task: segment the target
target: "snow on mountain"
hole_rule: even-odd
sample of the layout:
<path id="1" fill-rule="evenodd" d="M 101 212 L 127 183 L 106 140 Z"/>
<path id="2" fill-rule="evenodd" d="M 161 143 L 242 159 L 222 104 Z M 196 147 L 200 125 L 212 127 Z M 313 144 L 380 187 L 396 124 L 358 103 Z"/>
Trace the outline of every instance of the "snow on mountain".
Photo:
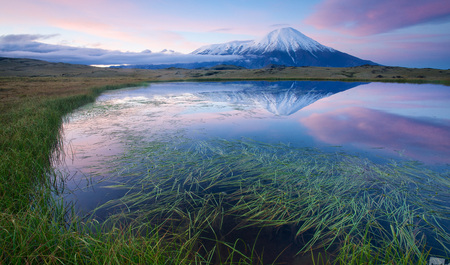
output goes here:
<path id="1" fill-rule="evenodd" d="M 284 51 L 288 52 L 295 51 L 300 49 L 305 50 L 310 52 L 319 51 L 329 51 L 331 52 L 335 50 L 323 45 L 312 39 L 306 36 L 300 32 L 292 28 L 283 28 L 270 32 L 269 34 L 258 40 L 253 42 L 252 44 L 245 52 L 249 53 L 250 51 L 263 53 L 277 51 Z"/>
<path id="2" fill-rule="evenodd" d="M 370 61 L 361 59 L 339 51 L 321 44 L 298 31 L 289 27 L 276 30 L 257 40 L 243 41 L 234 41 L 221 44 L 216 44 L 204 46 L 192 52 L 192 54 L 203 55 L 240 55 L 246 57 L 244 60 L 233 62 L 234 64 L 250 68 L 257 68 L 264 67 L 270 64 L 276 64 L 290 66 L 319 66 L 348 67 L 369 64 L 377 64 Z"/>
<path id="3" fill-rule="evenodd" d="M 192 69 L 206 67 L 211 67 L 222 64 L 231 65 L 253 69 L 262 68 L 272 65 L 301 67 L 302 66 L 341 67 L 351 67 L 363 65 L 378 65 L 370 60 L 364 60 L 323 45 L 294 29 L 289 27 L 276 30 L 257 40 L 233 41 L 227 43 L 207 45 L 199 48 L 188 55 L 182 55 L 171 50 L 164 50 L 154 55 L 164 55 L 157 58 L 166 58 L 165 62 L 159 63 L 123 66 L 127 68 L 161 69 L 161 68 L 176 67 L 187 68 Z M 167 63 L 169 57 L 172 63 Z M 144 52 L 150 53 L 150 51 L 142 51 Z M 181 61 L 174 61 L 178 59 Z"/>
<path id="4" fill-rule="evenodd" d="M 163 49 L 164 50 L 160 51 L 160 53 L 165 54 L 176 54 L 178 53 L 173 50 Z"/>
<path id="5" fill-rule="evenodd" d="M 241 51 L 246 49 L 250 46 L 253 41 L 231 41 L 233 42 L 229 42 L 221 44 L 214 44 L 201 47 L 198 49 L 192 52 L 192 54 L 207 55 L 239 55 Z"/>
<path id="6" fill-rule="evenodd" d="M 311 52 L 318 51 L 335 51 L 333 49 L 323 45 L 294 29 L 289 27 L 290 28 L 282 28 L 271 32 L 265 36 L 258 40 L 240 41 L 234 41 L 221 44 L 215 44 L 204 46 L 192 52 L 192 54 L 230 55 L 264 54 L 264 53 L 276 51 L 282 51 L 291 52 L 300 49 Z"/>

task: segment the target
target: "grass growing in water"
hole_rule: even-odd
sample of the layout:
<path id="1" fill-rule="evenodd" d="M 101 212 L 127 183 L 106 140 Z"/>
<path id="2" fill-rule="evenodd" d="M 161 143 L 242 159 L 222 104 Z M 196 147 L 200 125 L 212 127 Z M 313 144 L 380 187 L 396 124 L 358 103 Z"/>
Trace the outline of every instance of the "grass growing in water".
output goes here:
<path id="1" fill-rule="evenodd" d="M 136 222 L 145 227 L 160 227 L 168 239 L 175 239 L 198 255 L 215 263 L 246 262 L 250 263 L 293 262 L 295 255 L 321 254 L 322 260 L 318 263 L 357 264 L 366 263 L 379 264 L 389 262 L 396 264 L 426 264 L 429 251 L 449 256 L 450 239 L 448 228 L 448 207 L 449 195 L 445 192 L 450 188 L 447 176 L 429 171 L 410 163 L 400 164 L 378 165 L 367 160 L 342 154 L 326 154 L 313 149 L 298 149 L 283 145 L 270 145 L 247 140 L 237 141 L 215 140 L 195 144 L 189 148 L 180 148 L 181 144 L 141 143 L 132 145 L 138 148 L 116 162 L 126 168 L 119 168 L 114 184 L 106 187 L 126 189 L 128 193 L 122 198 L 108 203 L 100 208 L 109 207 L 110 212 L 120 212 L 107 219 L 125 222 Z"/>
<path id="2" fill-rule="evenodd" d="M 14 90 L 10 95 L 1 95 L 0 118 L 0 264 L 90 264 L 163 263 L 178 262 L 183 265 L 183 251 L 179 251 L 179 246 L 171 244 L 159 245 L 160 239 L 157 233 L 152 233 L 157 227 L 148 232 L 148 237 L 134 236 L 132 232 L 138 228 L 119 229 L 120 225 L 107 231 L 93 220 L 78 219 L 65 204 L 53 199 L 51 193 L 56 187 L 58 180 L 48 176 L 52 151 L 59 146 L 58 138 L 62 117 L 82 105 L 95 100 L 96 96 L 104 90 L 130 86 L 129 81 L 117 79 L 107 80 L 76 80 L 72 79 L 65 83 L 61 80 L 37 79 L 7 80 L 12 88 L 4 91 Z M 85 87 L 97 83 L 112 85 L 90 89 Z M 92 227 L 96 227 L 97 232 L 92 232 Z M 73 220 L 68 220 L 66 216 L 72 216 Z"/>

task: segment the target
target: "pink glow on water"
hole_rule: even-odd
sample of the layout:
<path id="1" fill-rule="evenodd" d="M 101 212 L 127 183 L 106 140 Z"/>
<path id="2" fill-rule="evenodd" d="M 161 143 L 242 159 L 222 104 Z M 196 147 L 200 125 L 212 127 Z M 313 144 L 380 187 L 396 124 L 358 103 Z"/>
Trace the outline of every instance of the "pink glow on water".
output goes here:
<path id="1" fill-rule="evenodd" d="M 424 122 L 374 110 L 358 107 L 351 107 L 324 113 L 316 113 L 300 119 L 300 122 L 308 128 L 310 134 L 325 142 L 335 145 L 340 145 L 351 144 L 359 146 L 372 148 L 385 147 L 391 151 L 403 152 L 408 157 L 428 162 L 433 162 L 450 163 L 450 127 L 441 125 L 437 126 L 434 123 Z"/>

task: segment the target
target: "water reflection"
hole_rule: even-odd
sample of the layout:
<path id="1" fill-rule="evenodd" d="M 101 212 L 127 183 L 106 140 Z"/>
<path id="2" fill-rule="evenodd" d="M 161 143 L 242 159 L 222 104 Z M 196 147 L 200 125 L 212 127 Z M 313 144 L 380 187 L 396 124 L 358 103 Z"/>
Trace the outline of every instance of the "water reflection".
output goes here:
<path id="1" fill-rule="evenodd" d="M 437 85 L 422 85 L 400 84 L 292 81 L 272 82 L 253 82 L 201 83 L 171 83 L 153 84 L 148 87 L 132 88 L 108 92 L 100 96 L 95 104 L 87 106 L 72 114 L 63 127 L 67 168 L 69 172 L 75 172 L 79 175 L 90 175 L 105 171 L 101 164 L 129 149 L 131 139 L 169 141 L 174 137 L 185 137 L 193 139 L 204 139 L 215 137 L 230 139 L 250 138 L 269 143 L 285 142 L 295 145 L 325 148 L 331 145 L 341 145 L 344 151 L 363 151 L 369 154 L 384 155 L 401 154 L 410 158 L 429 163 L 450 163 L 450 92 L 448 87 Z"/>
<path id="2" fill-rule="evenodd" d="M 370 83 L 335 95 L 329 98 L 319 101 L 305 109 L 306 115 L 299 117 L 299 122 L 308 129 L 308 134 L 323 142 L 335 145 L 352 146 L 360 150 L 366 150 L 372 148 L 383 148 L 384 153 L 396 153 L 413 159 L 432 164 L 439 163 L 450 163 L 450 92 L 448 87 L 436 85 L 394 84 Z"/>
<path id="3" fill-rule="evenodd" d="M 227 102 L 233 104 L 250 104 L 259 105 L 271 113 L 277 115 L 287 116 L 291 115 L 321 99 L 354 87 L 363 84 L 356 82 L 352 83 L 338 82 L 302 82 L 296 81 L 272 82 L 251 82 L 249 87 L 244 85 L 244 89 L 227 91 L 210 91 L 197 93 L 198 96 L 214 102 Z M 231 86 L 242 85 L 242 83 L 234 83 L 232 84 L 226 84 Z"/>
<path id="4" fill-rule="evenodd" d="M 436 124 L 431 122 L 370 109 L 361 107 L 350 107 L 324 113 L 314 113 L 309 116 L 301 118 L 300 122 L 306 126 L 311 134 L 318 139 L 324 142 L 336 145 L 353 145 L 362 148 L 382 148 L 389 147 L 389 151 L 396 151 L 409 157 L 415 159 L 428 162 L 433 162 L 450 163 L 450 126 L 440 124 Z"/>

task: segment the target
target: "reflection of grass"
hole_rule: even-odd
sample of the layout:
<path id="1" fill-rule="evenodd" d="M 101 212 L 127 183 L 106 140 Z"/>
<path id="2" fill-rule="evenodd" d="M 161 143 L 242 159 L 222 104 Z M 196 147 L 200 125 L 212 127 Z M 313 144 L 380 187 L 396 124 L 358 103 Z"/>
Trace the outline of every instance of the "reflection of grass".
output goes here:
<path id="1" fill-rule="evenodd" d="M 440 226 L 440 222 L 447 218 L 448 206 L 441 206 L 449 196 L 444 191 L 450 187 L 444 177 L 410 164 L 381 166 L 359 158 L 344 155 L 326 154 L 311 149 L 294 149 L 282 145 L 272 146 L 251 141 L 232 141 L 218 140 L 213 142 L 202 142 L 188 150 L 180 150 L 173 146 L 151 145 L 131 153 L 121 161 L 133 175 L 127 177 L 122 174 L 117 181 L 131 190 L 125 197 L 108 203 L 102 207 L 120 208 L 127 212 L 112 216 L 109 220 L 133 220 L 143 227 L 161 227 L 170 238 L 176 238 L 203 256 L 222 262 L 234 255 L 234 259 L 246 260 L 250 254 L 255 259 L 265 257 L 266 262 L 276 258 L 284 259 L 282 252 L 304 254 L 316 250 L 324 250 L 329 260 L 335 260 L 345 264 L 359 264 L 373 260 L 398 263 L 425 263 L 428 249 L 426 243 L 439 243 L 442 253 L 450 253 L 446 247 L 450 242 L 449 230 Z M 265 255 L 260 246 L 272 244 L 286 246 L 275 255 Z M 260 244 L 254 239 L 259 238 Z"/>

